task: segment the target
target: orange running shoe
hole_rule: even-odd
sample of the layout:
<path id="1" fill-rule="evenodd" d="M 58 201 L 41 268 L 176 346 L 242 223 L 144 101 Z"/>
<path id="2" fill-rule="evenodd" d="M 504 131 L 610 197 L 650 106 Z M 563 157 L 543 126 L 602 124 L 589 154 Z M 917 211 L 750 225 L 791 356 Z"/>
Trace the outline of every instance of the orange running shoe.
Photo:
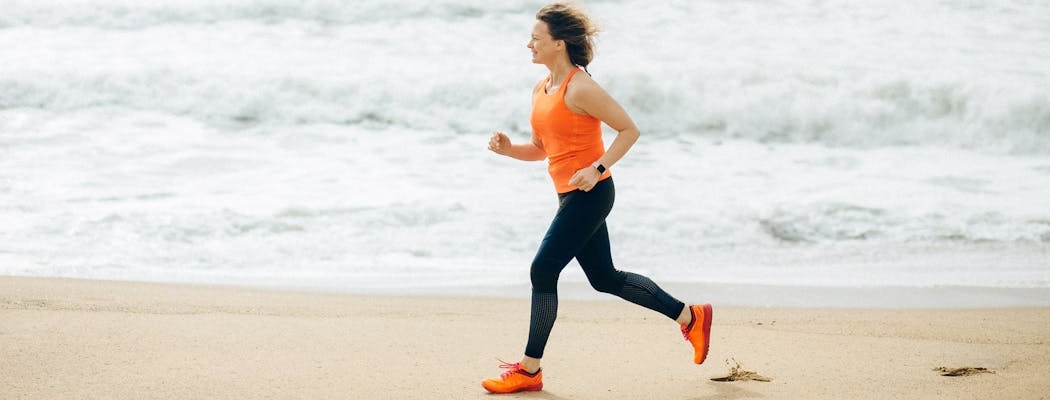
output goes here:
<path id="1" fill-rule="evenodd" d="M 705 304 L 701 305 L 691 305 L 690 310 L 692 317 L 692 321 L 687 325 L 681 325 L 681 331 L 686 340 L 690 342 L 694 349 L 694 364 L 702 364 L 706 359 L 710 341 L 710 331 L 713 312 L 710 304 Z"/>
<path id="2" fill-rule="evenodd" d="M 501 394 L 528 391 L 541 391 L 543 386 L 542 379 L 542 369 L 538 370 L 535 374 L 530 374 L 523 369 L 519 363 L 507 363 L 503 361 L 499 367 L 508 370 L 501 374 L 500 378 L 492 378 L 482 381 L 482 385 L 488 392 Z"/>

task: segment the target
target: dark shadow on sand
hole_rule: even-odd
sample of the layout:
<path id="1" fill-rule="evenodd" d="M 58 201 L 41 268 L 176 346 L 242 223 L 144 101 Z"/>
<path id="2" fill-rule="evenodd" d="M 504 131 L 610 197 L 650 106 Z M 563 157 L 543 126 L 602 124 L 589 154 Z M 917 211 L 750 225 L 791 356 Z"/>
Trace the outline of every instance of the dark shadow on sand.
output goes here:
<path id="1" fill-rule="evenodd" d="M 554 393 L 546 391 L 538 391 L 536 392 L 527 392 L 511 394 L 509 398 L 542 399 L 545 400 L 572 400 L 572 399 L 560 396 Z M 488 394 L 494 398 L 508 398 L 506 394 L 492 394 Z"/>

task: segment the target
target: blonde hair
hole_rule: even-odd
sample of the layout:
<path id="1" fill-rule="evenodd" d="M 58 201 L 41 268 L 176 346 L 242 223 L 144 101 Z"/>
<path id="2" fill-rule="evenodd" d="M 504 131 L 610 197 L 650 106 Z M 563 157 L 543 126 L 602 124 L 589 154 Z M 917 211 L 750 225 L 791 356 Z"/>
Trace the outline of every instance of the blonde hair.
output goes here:
<path id="1" fill-rule="evenodd" d="M 550 4 L 540 9 L 536 15 L 536 19 L 546 23 L 551 35 L 554 40 L 561 40 L 565 42 L 570 60 L 573 64 L 584 68 L 585 72 L 594 57 L 595 49 L 595 37 L 600 30 L 581 9 L 570 3 L 559 2 Z"/>

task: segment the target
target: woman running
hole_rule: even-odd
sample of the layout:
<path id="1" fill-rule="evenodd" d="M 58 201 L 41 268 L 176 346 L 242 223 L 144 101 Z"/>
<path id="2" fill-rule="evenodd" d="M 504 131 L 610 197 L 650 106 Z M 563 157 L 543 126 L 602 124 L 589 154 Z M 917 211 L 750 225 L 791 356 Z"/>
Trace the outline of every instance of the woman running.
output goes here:
<path id="1" fill-rule="evenodd" d="M 709 345 L 712 310 L 709 304 L 687 306 L 664 291 L 647 277 L 615 269 L 611 258 L 609 238 L 605 220 L 613 206 L 615 190 L 610 168 L 625 155 L 641 134 L 624 109 L 600 86 L 592 79 L 586 69 L 593 57 L 596 28 L 582 11 L 570 5 L 555 2 L 539 10 L 528 47 L 533 53 L 532 62 L 547 66 L 550 74 L 536 85 L 533 92 L 533 106 L 530 120 L 533 132 L 530 143 L 515 144 L 502 132 L 494 132 L 487 147 L 495 153 L 526 161 L 549 160 L 548 169 L 559 197 L 559 208 L 540 245 L 530 269 L 532 288 L 530 329 L 524 355 L 520 362 L 500 365 L 507 370 L 500 377 L 483 380 L 483 387 L 494 394 L 542 390 L 541 360 L 558 310 L 557 284 L 560 273 L 573 257 L 577 260 L 594 288 L 658 312 L 677 322 L 684 336 L 693 346 L 695 364 L 702 364 L 706 358 Z M 603 122 L 618 132 L 608 150 L 604 147 L 601 128 Z"/>

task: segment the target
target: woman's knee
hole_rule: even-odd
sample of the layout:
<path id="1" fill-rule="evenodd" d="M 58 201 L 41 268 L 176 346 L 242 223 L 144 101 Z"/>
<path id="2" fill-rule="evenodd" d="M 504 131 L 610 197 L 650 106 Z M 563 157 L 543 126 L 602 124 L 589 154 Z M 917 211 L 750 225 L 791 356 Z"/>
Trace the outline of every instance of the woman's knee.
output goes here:
<path id="1" fill-rule="evenodd" d="M 625 280 L 623 275 L 619 270 L 614 270 L 613 273 L 600 275 L 601 276 L 592 276 L 588 275 L 588 280 L 591 286 L 596 290 L 603 293 L 607 293 L 617 295 L 622 292 Z"/>
<path id="2" fill-rule="evenodd" d="M 552 266 L 552 264 L 544 262 L 538 259 L 533 261 L 530 270 L 530 275 L 533 292 L 550 293 L 556 293 L 558 278 L 560 269 Z"/>

